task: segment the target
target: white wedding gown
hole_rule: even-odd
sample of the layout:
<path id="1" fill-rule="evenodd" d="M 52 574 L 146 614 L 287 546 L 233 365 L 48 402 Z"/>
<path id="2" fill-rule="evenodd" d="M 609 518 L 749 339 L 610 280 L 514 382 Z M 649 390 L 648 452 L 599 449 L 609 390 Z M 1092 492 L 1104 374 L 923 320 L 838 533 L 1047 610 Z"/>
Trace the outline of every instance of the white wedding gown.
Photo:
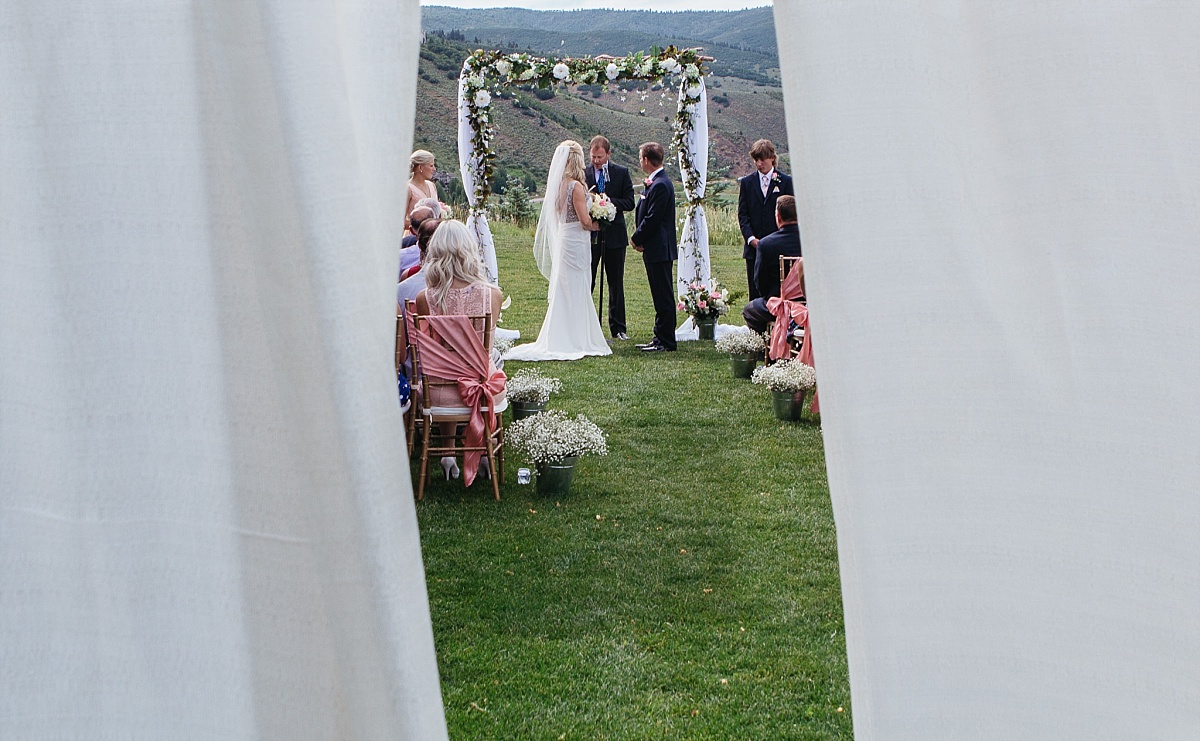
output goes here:
<path id="1" fill-rule="evenodd" d="M 578 183 L 574 181 L 568 185 L 562 223 L 557 230 L 553 264 L 549 281 L 547 313 L 536 341 L 511 348 L 503 357 L 507 361 L 576 360 L 586 356 L 607 356 L 612 352 L 603 335 L 591 294 L 591 252 L 590 233 L 582 227 L 575 213 L 571 199 L 572 190 Z"/>

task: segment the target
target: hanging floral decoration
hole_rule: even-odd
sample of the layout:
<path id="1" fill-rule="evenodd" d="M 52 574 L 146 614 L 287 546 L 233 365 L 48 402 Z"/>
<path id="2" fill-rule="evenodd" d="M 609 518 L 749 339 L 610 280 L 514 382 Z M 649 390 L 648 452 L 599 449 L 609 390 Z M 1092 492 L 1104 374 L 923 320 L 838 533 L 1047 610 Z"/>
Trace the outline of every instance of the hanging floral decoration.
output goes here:
<path id="1" fill-rule="evenodd" d="M 687 142 L 694 125 L 694 115 L 702 93 L 700 81 L 705 74 L 704 59 L 698 49 L 680 49 L 670 46 L 665 49 L 640 52 L 623 57 L 542 58 L 523 53 L 505 53 L 493 50 L 477 50 L 465 60 L 460 77 L 462 100 L 471 130 L 474 157 L 470 164 L 474 175 L 475 212 L 483 212 L 491 192 L 490 184 L 495 171 L 496 157 L 492 144 L 495 136 L 490 107 L 493 98 L 506 85 L 547 87 L 572 84 L 599 84 L 606 87 L 628 81 L 644 81 L 677 86 L 681 94 L 673 127 L 672 148 L 679 154 L 680 166 L 689 182 L 699 182 L 699 174 L 688 153 Z M 703 203 L 702 196 L 688 200 L 688 211 Z"/>

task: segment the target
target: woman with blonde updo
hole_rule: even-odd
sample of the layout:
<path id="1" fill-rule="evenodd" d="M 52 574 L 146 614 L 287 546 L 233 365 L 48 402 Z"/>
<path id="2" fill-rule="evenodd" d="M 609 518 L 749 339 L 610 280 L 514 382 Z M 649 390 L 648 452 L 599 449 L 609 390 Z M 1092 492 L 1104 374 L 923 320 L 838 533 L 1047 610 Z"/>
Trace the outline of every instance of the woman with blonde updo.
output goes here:
<path id="1" fill-rule="evenodd" d="M 415 150 L 410 157 L 410 178 L 408 182 L 404 208 L 405 220 L 405 230 L 409 229 L 409 216 L 420 200 L 425 199 L 438 200 L 437 184 L 432 178 L 436 170 L 434 155 L 427 150 Z"/>

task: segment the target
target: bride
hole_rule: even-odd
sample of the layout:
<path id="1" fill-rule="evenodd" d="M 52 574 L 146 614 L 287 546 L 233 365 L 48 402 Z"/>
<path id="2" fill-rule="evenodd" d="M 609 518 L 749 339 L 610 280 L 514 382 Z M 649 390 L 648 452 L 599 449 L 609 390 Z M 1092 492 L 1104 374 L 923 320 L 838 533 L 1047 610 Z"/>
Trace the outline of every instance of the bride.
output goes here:
<path id="1" fill-rule="evenodd" d="M 583 149 L 579 143 L 569 140 L 557 146 L 549 171 L 545 197 L 534 241 L 534 252 L 539 269 L 549 281 L 547 313 L 536 341 L 511 348 L 504 356 L 505 360 L 533 361 L 548 360 L 574 360 L 590 355 L 611 355 L 611 350 L 604 338 L 591 295 L 591 256 L 590 233 L 599 229 L 599 223 L 592 220 L 589 214 Z"/>

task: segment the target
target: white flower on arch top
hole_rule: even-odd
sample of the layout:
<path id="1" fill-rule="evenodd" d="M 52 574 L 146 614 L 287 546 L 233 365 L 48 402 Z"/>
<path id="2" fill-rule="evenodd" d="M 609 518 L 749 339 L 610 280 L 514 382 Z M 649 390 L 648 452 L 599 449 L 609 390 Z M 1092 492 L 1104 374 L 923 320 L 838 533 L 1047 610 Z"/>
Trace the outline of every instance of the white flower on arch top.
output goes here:
<path id="1" fill-rule="evenodd" d="M 669 48 L 620 57 L 544 58 L 523 53 L 477 50 L 465 60 L 459 80 L 458 101 L 459 120 L 458 141 L 460 174 L 470 207 L 467 223 L 476 234 L 485 268 L 493 282 L 498 281 L 494 244 L 485 214 L 497 157 L 492 147 L 495 135 L 491 109 L 492 99 L 507 85 L 535 85 L 542 88 L 571 84 L 619 84 L 625 81 L 645 81 L 678 87 L 678 99 L 671 146 L 677 155 L 687 197 L 683 235 L 680 241 L 679 283 L 709 282 L 708 232 L 703 209 L 708 152 L 707 109 L 704 62 L 711 60 L 698 50 Z"/>

